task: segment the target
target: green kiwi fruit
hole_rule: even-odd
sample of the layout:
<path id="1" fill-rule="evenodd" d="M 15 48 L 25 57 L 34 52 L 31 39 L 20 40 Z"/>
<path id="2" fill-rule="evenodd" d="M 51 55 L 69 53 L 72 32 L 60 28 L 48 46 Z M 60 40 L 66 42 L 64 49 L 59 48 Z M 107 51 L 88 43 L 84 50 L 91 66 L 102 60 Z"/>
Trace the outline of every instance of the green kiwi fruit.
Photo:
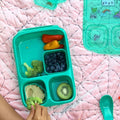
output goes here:
<path id="1" fill-rule="evenodd" d="M 58 87 L 57 89 L 57 93 L 58 97 L 64 100 L 70 99 L 71 98 L 73 93 L 72 90 L 72 89 L 69 84 L 65 83 L 61 83 Z"/>

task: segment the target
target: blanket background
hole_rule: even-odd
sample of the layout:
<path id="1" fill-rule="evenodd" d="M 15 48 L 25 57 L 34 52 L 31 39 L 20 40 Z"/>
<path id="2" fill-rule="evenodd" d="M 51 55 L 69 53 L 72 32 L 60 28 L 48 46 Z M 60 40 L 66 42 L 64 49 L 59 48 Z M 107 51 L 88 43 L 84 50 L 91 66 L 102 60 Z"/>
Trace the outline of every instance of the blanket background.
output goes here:
<path id="1" fill-rule="evenodd" d="M 1 67 L 0 74 L 0 92 L 12 107 L 22 116 L 26 118 L 29 112 L 23 105 L 20 97 L 15 64 L 13 52 L 12 47 L 12 40 L 14 36 L 18 31 L 22 29 L 27 28 L 38 26 L 51 25 L 57 25 L 63 28 L 67 32 L 69 43 L 72 61 L 74 73 L 76 88 L 76 97 L 74 101 L 70 103 L 63 105 L 51 107 L 48 108 L 52 120 L 78 120 L 79 118 L 82 120 L 103 120 L 103 118 L 99 108 L 99 100 L 103 95 L 108 94 L 112 96 L 114 101 L 114 120 L 120 120 L 120 101 L 117 99 L 120 94 L 120 83 L 119 85 L 120 79 L 120 60 L 119 56 L 115 56 L 101 55 L 88 51 L 84 48 L 82 40 L 82 30 L 83 8 L 83 0 L 67 0 L 64 4 L 59 4 L 56 10 L 52 11 L 35 5 L 32 0 L 0 0 L 0 69 Z"/>

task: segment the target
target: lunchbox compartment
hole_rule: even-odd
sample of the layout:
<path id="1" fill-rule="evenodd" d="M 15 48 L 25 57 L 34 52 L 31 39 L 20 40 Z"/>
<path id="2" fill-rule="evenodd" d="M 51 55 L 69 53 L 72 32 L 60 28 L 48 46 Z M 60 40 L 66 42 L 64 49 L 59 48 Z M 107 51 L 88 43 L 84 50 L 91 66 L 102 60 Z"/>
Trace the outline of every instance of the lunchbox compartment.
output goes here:
<path id="1" fill-rule="evenodd" d="M 71 86 L 73 93 L 72 91 L 72 96 L 69 100 L 73 98 L 74 96 L 74 90 L 72 82 L 72 80 L 69 76 L 63 75 L 62 76 L 52 77 L 54 78 L 50 79 L 49 84 L 49 89 L 52 100 L 56 102 L 61 102 L 62 104 L 62 101 L 68 101 L 66 100 L 60 99 L 57 94 L 57 90 L 58 86 L 62 83 L 66 83 L 70 85 Z"/>
<path id="2" fill-rule="evenodd" d="M 68 64 L 69 66 L 69 61 L 67 60 L 68 58 L 66 53 L 65 50 L 60 49 L 58 50 L 54 50 L 45 52 L 44 57 L 43 63 L 44 67 L 44 70 L 46 74 L 52 74 L 50 73 L 54 74 L 58 72 L 62 72 L 66 71 L 69 67 Z"/>
<path id="3" fill-rule="evenodd" d="M 116 49 L 120 49 L 120 26 L 115 26 L 112 30 L 112 46 Z"/>
<path id="4" fill-rule="evenodd" d="M 44 52 L 43 48 L 44 44 L 40 39 L 40 33 L 30 33 L 22 35 L 18 37 L 17 38 L 15 42 L 16 50 L 16 51 L 18 66 L 18 72 L 22 77 L 26 78 L 25 73 L 26 69 L 23 64 L 26 63 L 31 67 L 31 63 L 34 59 L 35 60 L 43 61 L 43 52 Z"/>
<path id="5" fill-rule="evenodd" d="M 102 25 L 89 25 L 86 30 L 86 36 L 85 34 L 86 39 L 85 43 L 84 41 L 85 45 L 86 46 L 90 49 L 98 49 L 99 48 L 100 49 L 106 47 L 108 42 L 108 31 L 106 27 Z"/>
<path id="6" fill-rule="evenodd" d="M 27 97 L 26 96 L 26 87 L 30 85 L 34 85 L 40 88 L 43 92 L 45 96 L 43 100 L 43 103 L 41 104 L 44 104 L 47 98 L 47 94 L 46 87 L 44 82 L 40 80 L 34 80 L 30 82 L 28 82 L 26 83 L 23 88 L 24 99 L 26 102 Z M 30 88 L 32 92 L 31 94 L 32 94 L 36 91 L 32 91 L 35 90 Z"/>

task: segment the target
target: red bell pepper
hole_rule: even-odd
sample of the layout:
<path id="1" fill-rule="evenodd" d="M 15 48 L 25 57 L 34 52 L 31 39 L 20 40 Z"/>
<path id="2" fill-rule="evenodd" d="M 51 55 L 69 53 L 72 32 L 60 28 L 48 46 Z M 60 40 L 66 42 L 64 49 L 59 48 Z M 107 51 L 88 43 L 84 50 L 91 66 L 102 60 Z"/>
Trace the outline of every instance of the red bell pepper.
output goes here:
<path id="1" fill-rule="evenodd" d="M 59 41 L 62 40 L 64 36 L 62 35 L 53 35 L 43 34 L 42 39 L 42 40 L 44 43 L 48 43 L 54 40 L 55 40 Z"/>

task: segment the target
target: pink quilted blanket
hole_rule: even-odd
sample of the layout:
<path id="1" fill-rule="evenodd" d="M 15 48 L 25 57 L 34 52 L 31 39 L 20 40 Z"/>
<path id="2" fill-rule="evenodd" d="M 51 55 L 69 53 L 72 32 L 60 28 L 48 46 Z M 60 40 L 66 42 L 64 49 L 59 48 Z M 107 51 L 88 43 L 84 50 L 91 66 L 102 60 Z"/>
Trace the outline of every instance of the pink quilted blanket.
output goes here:
<path id="1" fill-rule="evenodd" d="M 120 60 L 119 56 L 114 56 L 102 55 L 96 54 L 86 50 L 83 45 L 82 40 L 82 29 L 83 7 L 83 0 L 67 0 L 64 4 L 59 4 L 56 10 L 52 11 L 35 5 L 33 0 L 0 0 L 0 69 L 1 67 L 0 74 L 0 92 L 8 102 L 18 113 L 26 119 L 29 112 L 23 105 L 20 97 L 16 71 L 14 57 L 13 58 L 12 42 L 13 36 L 20 30 L 24 28 L 47 25 L 57 25 L 65 29 L 68 36 L 71 55 L 74 73 L 76 88 L 76 93 L 77 91 L 76 97 L 74 101 L 70 103 L 58 106 L 48 108 L 52 120 L 79 120 L 77 119 L 86 120 L 103 120 L 103 117 L 100 111 L 99 105 L 99 101 L 102 96 L 106 94 L 111 95 L 114 101 L 114 120 L 120 120 L 120 101 L 117 99 L 120 94 L 120 84 L 119 86 L 120 80 Z"/>

